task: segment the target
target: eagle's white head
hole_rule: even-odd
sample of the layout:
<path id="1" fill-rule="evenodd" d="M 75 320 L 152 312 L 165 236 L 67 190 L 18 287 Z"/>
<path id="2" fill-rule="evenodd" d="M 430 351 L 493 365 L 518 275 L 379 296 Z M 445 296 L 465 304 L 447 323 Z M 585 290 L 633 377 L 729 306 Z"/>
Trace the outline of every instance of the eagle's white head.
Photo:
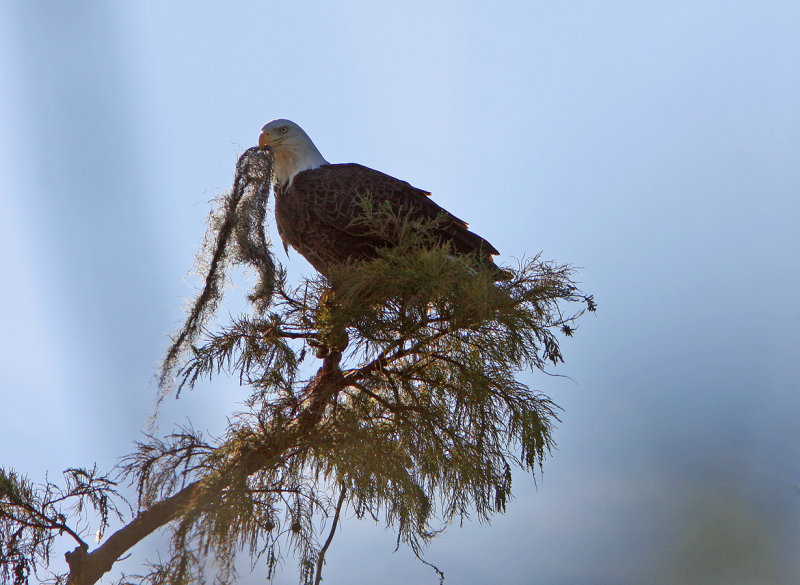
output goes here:
<path id="1" fill-rule="evenodd" d="M 290 187 L 295 176 L 302 171 L 316 168 L 322 165 L 328 164 L 309 137 L 299 125 L 287 119 L 277 119 L 264 124 L 259 140 L 259 148 L 263 150 L 268 147 L 274 152 L 274 174 L 276 183 L 283 188 Z"/>

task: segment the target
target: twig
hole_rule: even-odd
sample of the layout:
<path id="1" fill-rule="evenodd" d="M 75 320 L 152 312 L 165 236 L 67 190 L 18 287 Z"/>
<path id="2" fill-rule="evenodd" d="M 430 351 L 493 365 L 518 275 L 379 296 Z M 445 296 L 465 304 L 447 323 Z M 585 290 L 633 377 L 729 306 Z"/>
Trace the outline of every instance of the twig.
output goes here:
<path id="1" fill-rule="evenodd" d="M 324 563 L 324 557 L 333 539 L 334 535 L 339 519 L 342 506 L 345 499 L 346 491 L 346 487 L 342 486 L 339 498 L 337 504 L 330 532 L 327 539 L 319 553 L 316 566 L 316 574 L 314 582 L 314 585 L 319 585 L 322 580 L 322 567 Z"/>

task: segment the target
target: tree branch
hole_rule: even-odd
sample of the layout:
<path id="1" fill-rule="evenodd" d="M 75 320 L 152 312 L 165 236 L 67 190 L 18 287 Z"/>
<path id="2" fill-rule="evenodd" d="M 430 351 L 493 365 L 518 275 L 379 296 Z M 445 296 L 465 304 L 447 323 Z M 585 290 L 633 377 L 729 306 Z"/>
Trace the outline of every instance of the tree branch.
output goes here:
<path id="1" fill-rule="evenodd" d="M 49 530 L 57 530 L 68 533 L 81 547 L 86 547 L 86 544 L 77 533 L 70 528 L 65 523 L 57 522 L 52 518 L 41 512 L 31 505 L 16 499 L 9 498 L 12 505 L 26 511 L 40 520 L 36 522 L 27 521 L 22 518 L 14 518 L 15 521 L 22 525 L 33 528 L 41 528 Z M 52 505 L 53 502 L 48 502 L 48 505 Z"/>
<path id="2" fill-rule="evenodd" d="M 336 506 L 335 513 L 330 532 L 324 544 L 319 553 L 316 566 L 316 574 L 314 582 L 314 585 L 319 585 L 322 580 L 322 567 L 324 563 L 324 557 L 333 539 L 340 515 L 342 506 L 344 502 L 346 494 L 346 487 L 342 486 L 339 498 Z"/>
<path id="3" fill-rule="evenodd" d="M 125 552 L 153 532 L 189 511 L 213 502 L 229 483 L 231 474 L 223 474 L 222 479 L 208 484 L 199 479 L 140 513 L 129 523 L 112 534 L 105 543 L 90 553 L 83 545 L 64 555 L 71 570 L 66 585 L 94 585 Z M 248 476 L 275 463 L 276 458 L 280 457 L 290 445 L 300 442 L 309 437 L 324 416 L 326 408 L 344 388 L 344 379 L 339 367 L 342 351 L 338 349 L 329 353 L 317 374 L 308 384 L 309 390 L 297 416 L 288 426 L 286 440 L 278 444 L 254 447 L 243 453 L 232 466 L 241 468 Z"/>

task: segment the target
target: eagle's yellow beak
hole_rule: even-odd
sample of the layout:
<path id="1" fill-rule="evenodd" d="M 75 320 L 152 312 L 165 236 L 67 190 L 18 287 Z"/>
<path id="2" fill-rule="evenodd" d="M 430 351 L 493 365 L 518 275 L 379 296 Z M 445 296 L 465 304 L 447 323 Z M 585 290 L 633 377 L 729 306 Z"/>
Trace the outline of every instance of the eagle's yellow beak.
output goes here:
<path id="1" fill-rule="evenodd" d="M 259 139 L 259 150 L 263 150 L 267 149 L 270 143 L 270 137 L 268 132 L 261 132 Z"/>

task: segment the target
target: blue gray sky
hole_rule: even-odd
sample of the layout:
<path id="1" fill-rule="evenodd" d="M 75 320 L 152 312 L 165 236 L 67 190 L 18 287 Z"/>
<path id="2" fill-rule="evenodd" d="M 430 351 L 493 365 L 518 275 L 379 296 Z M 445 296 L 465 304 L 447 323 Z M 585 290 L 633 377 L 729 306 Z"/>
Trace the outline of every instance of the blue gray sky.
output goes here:
<path id="1" fill-rule="evenodd" d="M 190 272 L 211 200 L 230 186 L 237 156 L 256 141 L 261 124 L 281 116 L 300 123 L 331 162 L 359 162 L 422 186 L 502 251 L 501 262 L 535 254 L 580 267 L 579 280 L 599 303 L 599 313 L 583 319 L 576 337 L 563 344 L 567 363 L 553 371 L 569 378 L 530 374 L 524 380 L 564 407 L 557 449 L 536 481 L 516 473 L 516 500 L 490 525 L 454 527 L 427 551 L 454 584 L 794 583 L 800 570 L 800 446 L 796 432 L 800 409 L 798 267 L 800 200 L 800 6 L 790 1 L 393 2 L 20 2 L 0 1 L 0 248 L 0 317 L 5 333 L 0 340 L 0 463 L 40 478 L 75 465 L 110 467 L 139 437 L 156 397 L 152 379 L 163 349 L 197 283 Z M 392 533 L 353 519 L 346 522 L 328 558 L 327 583 L 436 583 L 436 576 L 403 549 L 395 553 Z M 204 386 L 163 408 L 161 430 L 190 417 L 199 428 L 218 431 L 246 393 L 231 381 Z M 242 310 L 247 281 L 230 291 L 230 312 Z M 294 253 L 286 260 L 293 274 L 310 274 L 311 268 Z M 290 561 L 276 583 L 295 583 Z M 262 582 L 258 573 L 241 582 Z"/>

